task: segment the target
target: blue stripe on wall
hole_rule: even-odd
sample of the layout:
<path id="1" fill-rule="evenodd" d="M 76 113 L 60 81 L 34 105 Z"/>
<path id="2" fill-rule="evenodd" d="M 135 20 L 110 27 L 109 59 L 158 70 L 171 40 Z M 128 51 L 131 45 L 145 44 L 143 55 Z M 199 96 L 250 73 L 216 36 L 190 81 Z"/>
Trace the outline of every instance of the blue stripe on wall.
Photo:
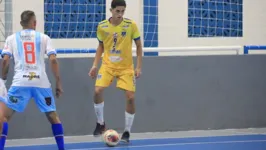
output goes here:
<path id="1" fill-rule="evenodd" d="M 249 54 L 249 51 L 254 50 L 264 50 L 265 51 L 266 49 L 266 45 L 248 45 L 244 46 L 244 54 Z"/>
<path id="2" fill-rule="evenodd" d="M 158 47 L 158 0 L 144 0 L 144 5 L 143 9 L 144 13 L 144 36 L 144 47 Z"/>
<path id="3" fill-rule="evenodd" d="M 69 55 L 74 54 L 86 54 L 84 53 L 90 54 L 94 54 L 96 53 L 96 49 L 56 49 L 57 54 L 71 54 Z M 159 52 L 157 51 L 151 51 L 147 52 L 143 52 L 143 56 L 159 56 Z M 0 49 L 0 54 L 2 51 L 2 49 Z"/>

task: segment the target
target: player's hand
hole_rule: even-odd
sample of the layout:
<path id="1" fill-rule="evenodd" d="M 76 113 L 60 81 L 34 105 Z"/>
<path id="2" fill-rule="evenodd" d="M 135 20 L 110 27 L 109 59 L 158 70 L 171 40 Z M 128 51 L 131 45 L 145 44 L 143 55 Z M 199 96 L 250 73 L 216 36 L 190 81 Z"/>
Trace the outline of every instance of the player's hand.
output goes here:
<path id="1" fill-rule="evenodd" d="M 141 69 L 140 68 L 136 68 L 135 71 L 135 77 L 138 78 L 140 77 L 141 73 Z"/>
<path id="2" fill-rule="evenodd" d="M 97 75 L 97 67 L 95 66 L 93 66 L 90 70 L 88 74 L 92 79 L 95 79 Z"/>
<path id="3" fill-rule="evenodd" d="M 63 91 L 61 83 L 58 83 L 57 81 L 56 86 L 56 97 L 58 98 L 62 95 Z"/>

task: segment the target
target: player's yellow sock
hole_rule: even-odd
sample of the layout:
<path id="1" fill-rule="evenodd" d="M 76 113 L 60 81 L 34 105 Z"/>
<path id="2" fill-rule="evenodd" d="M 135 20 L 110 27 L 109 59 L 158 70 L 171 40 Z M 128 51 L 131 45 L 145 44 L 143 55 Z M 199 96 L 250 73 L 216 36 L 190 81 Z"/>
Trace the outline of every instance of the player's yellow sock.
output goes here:
<path id="1" fill-rule="evenodd" d="M 135 114 L 131 114 L 127 112 L 125 112 L 125 131 L 126 131 L 130 132 L 131 130 L 131 129 L 134 119 Z"/>
<path id="2" fill-rule="evenodd" d="M 102 126 L 104 123 L 104 108 L 103 110 L 104 106 L 104 102 L 98 104 L 94 104 L 95 112 L 97 118 L 97 122 L 101 124 Z"/>

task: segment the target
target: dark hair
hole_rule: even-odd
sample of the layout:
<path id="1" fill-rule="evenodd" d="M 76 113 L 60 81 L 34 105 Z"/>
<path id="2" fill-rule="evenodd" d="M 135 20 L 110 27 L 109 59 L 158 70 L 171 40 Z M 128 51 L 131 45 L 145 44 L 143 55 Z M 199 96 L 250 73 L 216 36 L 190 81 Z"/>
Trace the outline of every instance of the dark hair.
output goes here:
<path id="1" fill-rule="evenodd" d="M 21 22 L 20 22 L 22 26 L 27 26 L 32 18 L 33 16 L 34 18 L 35 14 L 33 11 L 27 10 L 23 12 L 22 11 L 21 18 Z"/>
<path id="2" fill-rule="evenodd" d="M 126 3 L 125 0 L 112 0 L 111 7 L 112 8 L 116 8 L 118 6 L 122 6 L 126 7 Z"/>

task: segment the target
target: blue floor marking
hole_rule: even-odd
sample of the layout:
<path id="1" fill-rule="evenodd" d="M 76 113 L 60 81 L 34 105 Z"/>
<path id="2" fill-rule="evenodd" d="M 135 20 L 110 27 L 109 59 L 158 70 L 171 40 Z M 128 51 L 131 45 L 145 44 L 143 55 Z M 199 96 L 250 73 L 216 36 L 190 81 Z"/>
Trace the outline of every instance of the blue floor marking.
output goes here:
<path id="1" fill-rule="evenodd" d="M 99 150 L 109 150 L 107 149 L 116 150 L 121 150 L 125 149 L 134 150 L 138 150 L 142 149 L 147 150 L 177 150 L 175 149 L 182 150 L 266 150 L 266 135 L 240 135 L 236 136 L 222 136 L 204 137 L 182 138 L 174 138 L 154 139 L 132 140 L 131 144 L 127 145 L 123 144 L 119 144 L 117 147 L 111 148 L 106 147 L 103 142 L 98 142 L 76 143 L 66 144 L 66 150 L 88 150 L 92 149 Z M 57 150 L 56 145 L 39 145 L 37 146 L 32 146 L 12 147 L 8 147 L 4 150 L 48 150 L 46 149 L 53 150 Z"/>

